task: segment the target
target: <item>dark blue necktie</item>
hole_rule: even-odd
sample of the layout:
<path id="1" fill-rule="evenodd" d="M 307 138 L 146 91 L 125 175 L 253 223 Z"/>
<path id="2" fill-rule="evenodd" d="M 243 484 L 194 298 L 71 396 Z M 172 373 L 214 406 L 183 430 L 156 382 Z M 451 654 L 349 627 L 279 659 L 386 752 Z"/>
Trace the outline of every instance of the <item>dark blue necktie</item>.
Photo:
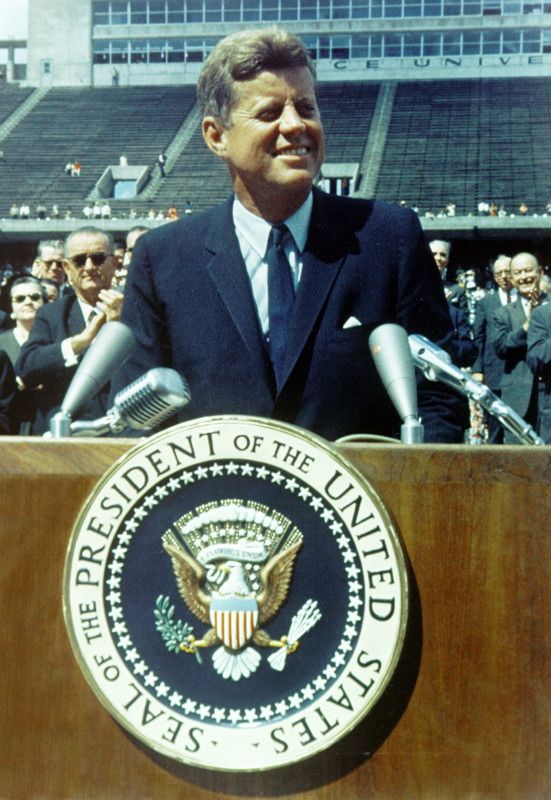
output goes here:
<path id="1" fill-rule="evenodd" d="M 283 224 L 272 227 L 268 243 L 266 258 L 268 269 L 268 305 L 269 319 L 268 342 L 270 355 L 278 388 L 281 383 L 288 333 L 293 312 L 295 294 L 291 269 L 283 247 L 283 240 L 288 231 L 287 227 Z"/>

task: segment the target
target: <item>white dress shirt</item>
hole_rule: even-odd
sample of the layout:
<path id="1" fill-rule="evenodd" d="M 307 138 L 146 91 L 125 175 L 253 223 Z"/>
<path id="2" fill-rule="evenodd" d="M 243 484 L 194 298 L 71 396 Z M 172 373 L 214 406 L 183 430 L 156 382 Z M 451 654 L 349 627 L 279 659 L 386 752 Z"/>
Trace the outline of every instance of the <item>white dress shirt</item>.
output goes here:
<path id="1" fill-rule="evenodd" d="M 268 285 L 267 264 L 265 258 L 272 224 L 249 211 L 235 197 L 232 212 L 236 233 L 249 278 L 260 324 L 263 334 L 267 333 L 269 324 L 268 307 Z M 291 235 L 285 237 L 283 244 L 291 269 L 295 292 L 300 281 L 303 266 L 302 255 L 307 239 L 313 203 L 313 197 L 311 192 L 304 204 L 290 217 L 284 221 Z"/>

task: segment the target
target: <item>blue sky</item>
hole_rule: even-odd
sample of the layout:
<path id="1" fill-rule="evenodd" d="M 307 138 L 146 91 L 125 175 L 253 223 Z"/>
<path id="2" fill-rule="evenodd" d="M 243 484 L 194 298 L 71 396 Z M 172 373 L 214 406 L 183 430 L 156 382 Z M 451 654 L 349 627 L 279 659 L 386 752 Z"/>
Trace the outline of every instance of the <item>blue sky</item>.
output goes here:
<path id="1" fill-rule="evenodd" d="M 19 36 L 26 37 L 27 33 L 27 10 L 28 0 L 0 0 L 0 37 Z"/>

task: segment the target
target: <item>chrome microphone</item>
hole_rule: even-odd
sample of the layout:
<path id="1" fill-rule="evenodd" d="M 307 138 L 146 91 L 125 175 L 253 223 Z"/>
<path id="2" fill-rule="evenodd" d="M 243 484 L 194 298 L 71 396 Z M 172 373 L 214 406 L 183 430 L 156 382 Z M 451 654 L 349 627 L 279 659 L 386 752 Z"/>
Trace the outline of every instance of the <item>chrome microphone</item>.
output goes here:
<path id="1" fill-rule="evenodd" d="M 109 409 L 104 417 L 91 421 L 82 420 L 71 423 L 70 430 L 73 436 L 99 436 L 111 433 L 119 433 L 127 428 L 138 430 L 151 430 L 172 416 L 180 408 L 186 405 L 191 399 L 190 391 L 187 383 L 176 370 L 167 368 L 156 368 L 149 371 L 117 393 L 114 399 L 113 407 Z"/>
<path id="2" fill-rule="evenodd" d="M 417 390 L 414 367 L 409 346 L 407 334 L 404 328 L 394 323 L 387 323 L 374 328 L 369 337 L 369 344 L 371 353 L 380 378 L 402 422 L 400 434 L 400 441 L 405 444 L 422 443 L 424 439 L 424 430 L 418 416 Z"/>
<path id="3" fill-rule="evenodd" d="M 65 394 L 60 410 L 51 418 L 49 436 L 55 438 L 70 436 L 72 417 L 87 400 L 95 396 L 112 377 L 116 371 L 124 362 L 134 347 L 134 334 L 128 326 L 119 321 L 114 320 L 105 323 L 91 344 L 78 367 Z"/>

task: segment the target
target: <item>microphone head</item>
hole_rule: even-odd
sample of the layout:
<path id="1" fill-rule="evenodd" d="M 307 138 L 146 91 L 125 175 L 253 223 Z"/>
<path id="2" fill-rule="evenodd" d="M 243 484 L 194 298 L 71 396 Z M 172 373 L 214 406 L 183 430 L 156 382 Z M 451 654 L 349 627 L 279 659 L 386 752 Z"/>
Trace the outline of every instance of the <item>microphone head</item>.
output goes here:
<path id="1" fill-rule="evenodd" d="M 85 401 L 96 395 L 124 362 L 130 353 L 134 345 L 134 336 L 132 330 L 126 325 L 119 321 L 111 321 L 105 323 L 91 344 L 76 371 L 64 397 L 61 407 L 62 411 L 71 415 L 77 411 Z"/>
<path id="2" fill-rule="evenodd" d="M 177 409 L 186 405 L 191 399 L 190 391 L 187 383 L 176 370 L 167 368 L 156 368 L 150 370 L 117 393 L 114 399 L 114 407 L 121 420 L 127 426 L 137 430 L 146 430 L 157 426 L 173 415 Z"/>
<path id="3" fill-rule="evenodd" d="M 402 420 L 418 417 L 417 390 L 414 367 L 406 331 L 399 325 L 392 323 L 387 323 L 374 328 L 369 337 L 369 344 L 371 353 L 380 378 L 399 415 Z"/>

